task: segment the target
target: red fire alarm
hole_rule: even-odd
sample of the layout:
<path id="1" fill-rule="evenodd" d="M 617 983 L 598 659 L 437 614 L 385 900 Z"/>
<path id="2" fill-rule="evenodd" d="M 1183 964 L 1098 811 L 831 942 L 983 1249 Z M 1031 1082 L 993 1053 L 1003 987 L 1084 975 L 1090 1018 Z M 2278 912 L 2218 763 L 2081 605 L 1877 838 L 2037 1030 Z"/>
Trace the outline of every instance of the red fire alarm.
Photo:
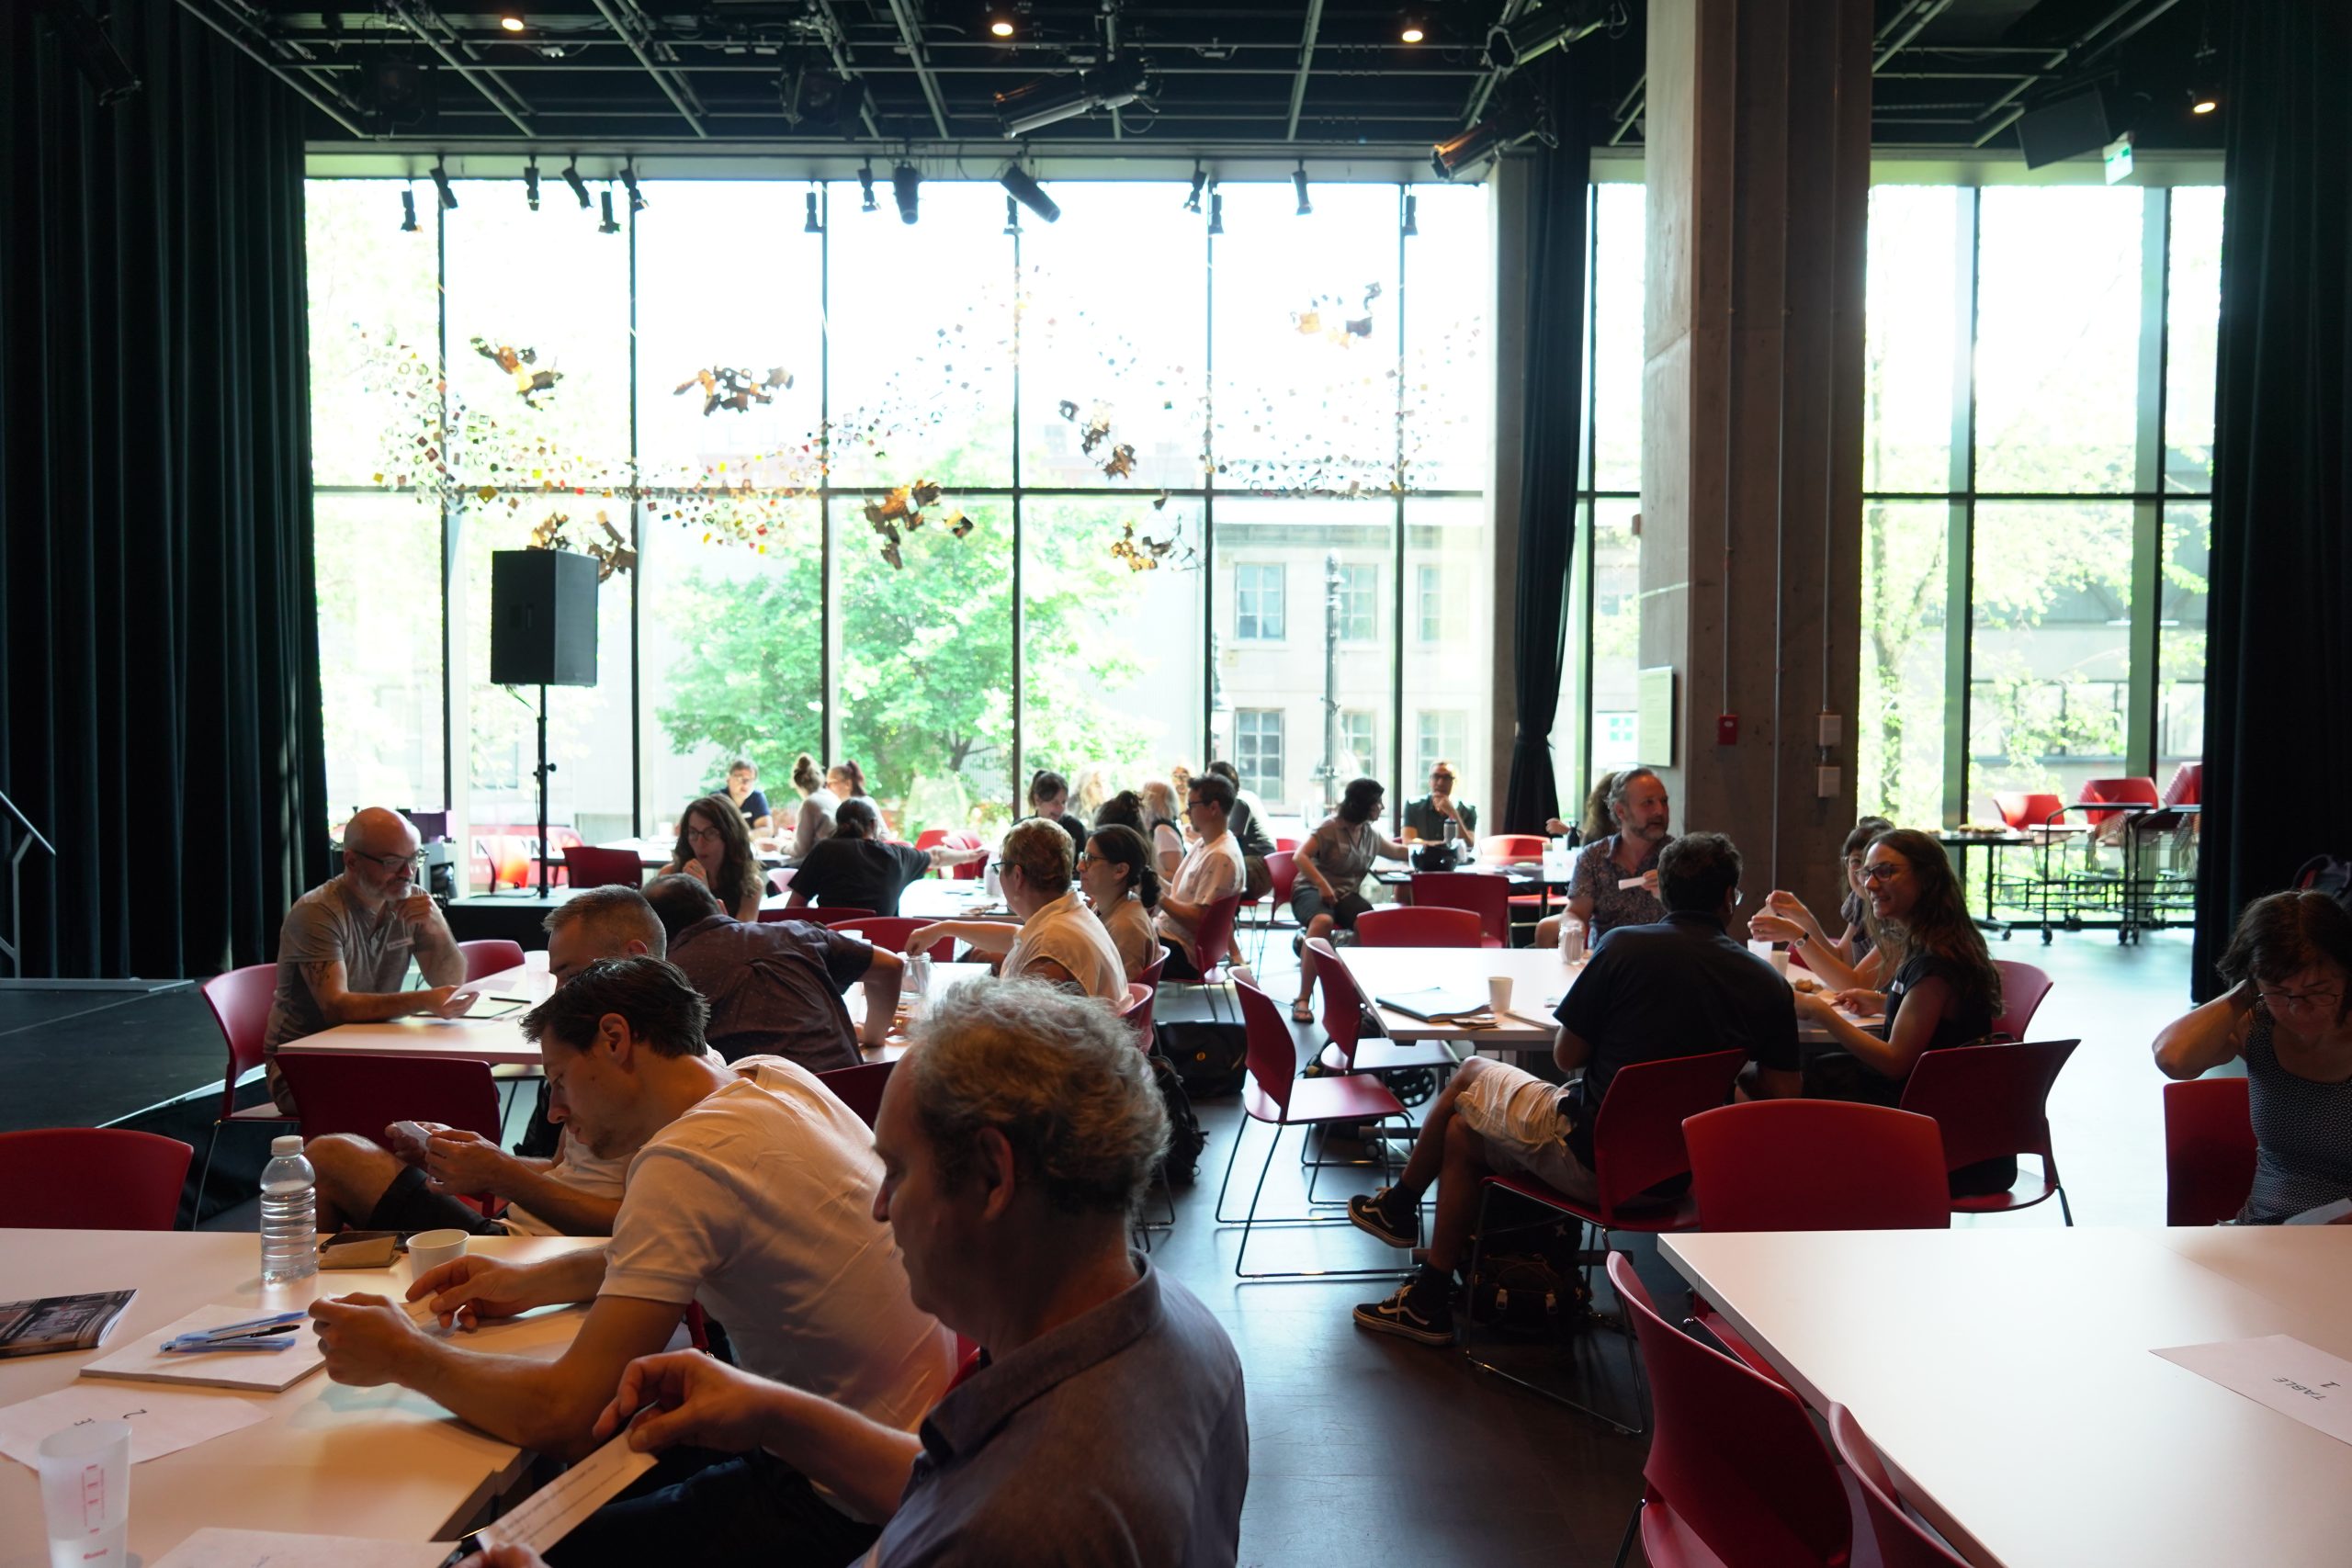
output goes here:
<path id="1" fill-rule="evenodd" d="M 1718 716 L 1717 726 L 1718 744 L 1726 746 L 1735 745 L 1738 743 L 1739 720 L 1736 713 L 1725 713 Z"/>

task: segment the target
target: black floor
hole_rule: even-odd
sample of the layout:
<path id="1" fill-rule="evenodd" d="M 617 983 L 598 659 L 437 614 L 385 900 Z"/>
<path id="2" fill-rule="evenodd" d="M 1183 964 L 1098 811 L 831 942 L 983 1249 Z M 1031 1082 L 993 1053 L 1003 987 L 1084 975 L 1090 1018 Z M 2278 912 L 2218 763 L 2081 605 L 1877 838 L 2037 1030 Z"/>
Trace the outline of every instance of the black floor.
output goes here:
<path id="1" fill-rule="evenodd" d="M 1231 1099 L 1198 1108 L 1211 1139 L 1197 1187 L 1177 1192 L 1178 1224 L 1157 1242 L 1155 1258 L 1220 1315 L 1244 1359 L 1250 1407 L 1251 1481 L 1243 1520 L 1241 1562 L 1265 1565 L 1434 1563 L 1580 1565 L 1609 1563 L 1638 1494 L 1645 1444 L 1472 1369 L 1459 1354 L 1358 1332 L 1348 1317 L 1351 1304 L 1387 1293 L 1391 1279 L 1240 1283 L 1232 1277 L 1239 1231 L 1216 1225 L 1212 1206 L 1240 1111 Z M 2160 1082 L 2147 1058 L 2155 1029 L 2187 1005 L 2188 938 L 2164 932 L 2132 949 L 2093 933 L 1994 944 L 1995 956 L 2041 964 L 2057 981 L 2032 1033 L 2083 1040 L 2051 1099 L 2054 1139 L 2078 1224 L 2142 1226 L 2164 1223 Z M 38 1116 L 13 1093 L 0 1107 L 5 1125 L 90 1123 L 162 1098 L 129 1086 L 171 1081 L 179 1092 L 210 1083 L 210 1096 L 139 1117 L 133 1124 L 202 1143 L 217 1101 L 220 1045 L 199 999 L 187 992 L 62 1017 L 0 1010 L 0 1082 L 40 1090 Z M 1636 1407 L 1622 1342 L 1604 1332 L 1569 1348 L 1501 1345 L 1498 1358 L 1621 1414 Z M 1251 1268 L 1400 1269 L 1400 1255 L 1342 1225 L 1320 1230 L 1261 1230 L 1250 1245 Z M 1679 1313 L 1686 1293 L 1647 1238 L 1618 1236 L 1665 1310 Z M 1299 1213 L 1305 1197 L 1294 1133 L 1278 1154 L 1264 1203 L 1276 1215 Z M 1228 1211 L 1244 1202 L 1268 1134 L 1249 1129 Z M 1262 977 L 1279 998 L 1295 984 L 1295 964 L 1278 942 Z M 1960 1222 L 2018 1225 L 2061 1224 L 2054 1202 L 2017 1215 Z M 208 1224 L 252 1229 L 254 1207 L 247 1201 Z M 1340 1171 L 1319 1196 L 1364 1189 L 1372 1178 Z M 1171 997 L 1162 1017 L 1186 1016 Z"/>

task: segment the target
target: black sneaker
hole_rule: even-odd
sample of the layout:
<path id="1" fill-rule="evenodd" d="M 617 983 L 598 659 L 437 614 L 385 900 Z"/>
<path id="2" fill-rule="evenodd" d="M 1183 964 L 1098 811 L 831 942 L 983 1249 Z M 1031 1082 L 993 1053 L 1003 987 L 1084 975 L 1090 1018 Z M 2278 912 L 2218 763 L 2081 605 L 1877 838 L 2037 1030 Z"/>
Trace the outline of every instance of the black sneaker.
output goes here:
<path id="1" fill-rule="evenodd" d="M 1389 1202 L 1392 1189 L 1384 1189 L 1372 1196 L 1358 1195 L 1351 1198 L 1348 1204 L 1349 1218 L 1356 1227 L 1399 1249 L 1409 1249 L 1419 1243 L 1419 1216 L 1417 1205 L 1407 1210 L 1401 1219 L 1393 1212 L 1394 1206 Z"/>
<path id="2" fill-rule="evenodd" d="M 1408 1283 L 1385 1301 L 1356 1305 L 1351 1315 L 1360 1328 L 1405 1337 L 1428 1346 L 1450 1346 L 1455 1341 L 1453 1308 L 1442 1292 L 1420 1285 L 1418 1280 Z"/>

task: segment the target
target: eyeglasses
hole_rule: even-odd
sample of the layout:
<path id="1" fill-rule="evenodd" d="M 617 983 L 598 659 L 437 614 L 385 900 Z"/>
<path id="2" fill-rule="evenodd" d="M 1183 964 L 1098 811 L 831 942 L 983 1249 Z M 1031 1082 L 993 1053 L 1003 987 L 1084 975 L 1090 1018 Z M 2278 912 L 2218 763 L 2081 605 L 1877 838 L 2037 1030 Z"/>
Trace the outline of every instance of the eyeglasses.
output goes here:
<path id="1" fill-rule="evenodd" d="M 685 831 L 684 837 L 691 842 L 700 843 L 720 841 L 724 835 L 718 829 L 702 827 L 689 827 Z"/>
<path id="2" fill-rule="evenodd" d="M 1874 884 L 1894 879 L 1899 875 L 1903 868 L 1893 863 L 1882 863 L 1863 866 L 1859 874 L 1864 883 Z"/>
<path id="3" fill-rule="evenodd" d="M 2282 1010 L 2294 1010 L 2316 1007 L 2338 1001 L 2342 994 L 2339 990 L 2328 989 L 2311 990 L 2299 993 L 2280 990 L 2262 989 L 2257 991 L 2257 997 L 2265 1007 L 2274 1011 Z"/>
<path id="4" fill-rule="evenodd" d="M 1090 852 L 1082 852 L 1077 856 L 1075 863 L 1078 868 L 1082 869 L 1092 864 L 1102 863 L 1104 858 L 1093 854 Z"/>
<path id="5" fill-rule="evenodd" d="M 413 868 L 419 858 L 415 855 L 378 855 L 354 850 L 349 852 L 356 858 L 376 863 L 389 873 L 399 874 L 404 874 Z"/>

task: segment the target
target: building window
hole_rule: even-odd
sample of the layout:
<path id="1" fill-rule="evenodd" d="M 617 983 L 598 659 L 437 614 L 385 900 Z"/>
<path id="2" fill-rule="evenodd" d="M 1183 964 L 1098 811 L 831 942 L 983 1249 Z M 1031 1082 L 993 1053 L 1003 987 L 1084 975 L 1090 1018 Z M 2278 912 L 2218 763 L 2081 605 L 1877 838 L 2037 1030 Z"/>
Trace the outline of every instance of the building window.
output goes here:
<path id="1" fill-rule="evenodd" d="M 1354 777 L 1372 774 L 1375 770 L 1375 737 L 1374 714 L 1366 710 L 1343 710 L 1339 714 L 1340 755 L 1336 761 L 1342 776 L 1337 783 L 1340 788 Z"/>
<path id="2" fill-rule="evenodd" d="M 1370 642 L 1376 637 L 1378 568 L 1371 564 L 1349 564 L 1340 567 L 1339 595 L 1339 635 L 1341 641 Z"/>
<path id="3" fill-rule="evenodd" d="M 1416 601 L 1418 640 L 1426 643 L 1439 642 L 1444 637 L 1443 586 L 1442 569 L 1438 565 L 1424 564 L 1417 567 Z"/>
<path id="4" fill-rule="evenodd" d="M 1425 779 L 1437 761 L 1456 759 L 1467 752 L 1468 726 L 1466 714 L 1458 710 L 1423 711 L 1416 714 L 1416 780 Z"/>
<path id="5" fill-rule="evenodd" d="M 1283 774 L 1283 712 L 1278 709 L 1242 709 L 1236 711 L 1236 766 L 1241 787 L 1269 800 L 1281 797 Z"/>
<path id="6" fill-rule="evenodd" d="M 1284 569 L 1281 563 L 1245 563 L 1236 565 L 1235 596 L 1237 641 L 1279 641 L 1285 637 Z"/>

